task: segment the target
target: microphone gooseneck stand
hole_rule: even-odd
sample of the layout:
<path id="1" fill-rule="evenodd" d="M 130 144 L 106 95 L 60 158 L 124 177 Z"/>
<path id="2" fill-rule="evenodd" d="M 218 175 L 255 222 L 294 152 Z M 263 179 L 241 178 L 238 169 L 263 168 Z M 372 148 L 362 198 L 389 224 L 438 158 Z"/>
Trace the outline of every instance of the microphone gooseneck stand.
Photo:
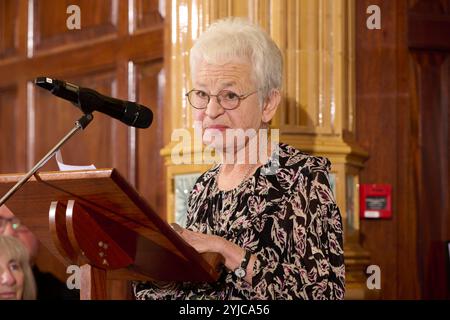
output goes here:
<path id="1" fill-rule="evenodd" d="M 76 121 L 75 125 L 72 130 L 58 142 L 38 163 L 25 175 L 0 199 L 0 207 L 18 190 L 28 181 L 30 177 L 36 173 L 41 167 L 45 165 L 62 146 L 73 136 L 80 130 L 85 129 L 93 119 L 93 115 L 90 113 L 85 113 L 80 119 Z"/>

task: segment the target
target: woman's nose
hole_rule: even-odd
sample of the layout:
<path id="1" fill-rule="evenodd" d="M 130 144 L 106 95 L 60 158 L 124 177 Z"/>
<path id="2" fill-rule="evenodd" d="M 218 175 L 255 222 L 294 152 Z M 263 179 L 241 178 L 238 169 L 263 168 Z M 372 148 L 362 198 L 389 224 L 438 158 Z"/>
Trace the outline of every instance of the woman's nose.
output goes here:
<path id="1" fill-rule="evenodd" d="M 217 97 L 213 96 L 212 95 L 205 111 L 205 113 L 208 117 L 213 119 L 218 117 L 219 116 L 224 113 L 225 110 L 222 107 L 219 103 Z"/>
<path id="2" fill-rule="evenodd" d="M 1 273 L 0 278 L 0 284 L 2 285 L 13 286 L 16 282 L 16 280 L 12 273 L 8 270 L 5 270 Z"/>

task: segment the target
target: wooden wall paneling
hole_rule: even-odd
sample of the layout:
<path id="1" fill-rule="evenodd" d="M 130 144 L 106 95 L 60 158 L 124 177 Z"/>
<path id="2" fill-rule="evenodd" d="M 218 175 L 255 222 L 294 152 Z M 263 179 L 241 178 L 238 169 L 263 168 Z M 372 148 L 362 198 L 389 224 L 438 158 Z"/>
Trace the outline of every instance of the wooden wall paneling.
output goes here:
<path id="1" fill-rule="evenodd" d="M 14 84 L 5 88 L 0 88 L 0 136 L 1 140 L 0 153 L 0 172 L 4 173 L 22 171 L 26 171 L 27 156 L 26 152 L 27 130 L 27 117 L 26 94 L 26 87 Z"/>
<path id="2" fill-rule="evenodd" d="M 119 122 L 120 126 L 121 132 L 116 138 L 117 145 L 116 156 L 116 165 L 121 165 L 121 171 L 131 184 L 135 186 L 135 178 L 138 173 L 136 172 L 135 137 L 135 128 L 127 126 Z M 124 55 L 119 55 L 117 59 L 116 79 L 115 96 L 120 99 L 135 101 L 134 97 L 131 97 L 129 92 L 131 84 L 130 84 L 128 59 Z M 119 149 L 122 150 L 118 153 Z"/>
<path id="3" fill-rule="evenodd" d="M 450 158 L 450 59 L 447 59 L 446 66 L 446 76 L 445 81 L 447 85 L 447 87 L 443 89 L 446 89 L 447 113 L 447 148 L 448 146 L 447 151 L 448 158 Z M 446 231 L 449 238 L 450 236 L 450 218 L 448 215 L 447 218 L 447 223 L 446 225 L 447 229 Z M 450 159 L 447 164 L 447 182 L 450 183 Z M 450 202 L 450 187 L 448 184 L 447 194 L 447 198 Z M 450 206 L 450 203 L 447 203 L 448 206 Z M 449 289 L 450 287 L 450 282 L 449 284 Z M 450 211 L 450 208 L 447 210 Z"/>
<path id="4" fill-rule="evenodd" d="M 37 56 L 32 59 L 16 59 L 7 64 L 5 63 L 0 63 L 0 74 L 12 74 L 15 78 L 0 77 L 0 88 L 8 85 L 17 78 L 26 78 L 31 79 L 41 75 L 51 74 L 54 76 L 60 76 L 70 74 L 77 74 L 109 68 L 114 68 L 117 62 L 120 57 L 129 57 L 138 60 L 153 59 L 160 58 L 163 54 L 164 41 L 162 41 L 163 37 L 163 26 L 162 25 L 144 33 L 137 34 L 132 37 L 122 37 L 118 39 L 102 39 L 88 43 L 79 47 L 72 47 L 68 48 L 62 52 L 49 52 Z"/>
<path id="5" fill-rule="evenodd" d="M 397 87 L 396 78 L 397 72 L 396 57 L 398 15 L 395 1 L 381 1 L 364 0 L 356 2 L 356 73 L 356 137 L 359 144 L 369 152 L 370 157 L 360 175 L 360 183 L 384 183 L 391 184 L 393 188 L 393 220 L 364 220 L 360 221 L 361 239 L 362 246 L 371 252 L 371 263 L 379 266 L 381 271 L 381 290 L 380 299 L 391 299 L 396 298 L 398 281 L 397 233 L 397 222 L 399 215 L 397 200 L 397 196 L 400 191 L 397 187 L 397 162 L 396 151 L 398 147 L 396 141 L 397 133 L 396 129 L 397 119 Z M 382 30 L 370 30 L 366 28 L 366 10 L 369 5 L 378 5 L 383 13 Z"/>
<path id="6" fill-rule="evenodd" d="M 17 53 L 18 45 L 18 29 L 14 18 L 18 18 L 19 6 L 20 2 L 12 0 L 6 0 L 0 2 L 0 59 L 4 59 Z"/>
<path id="7" fill-rule="evenodd" d="M 447 34 L 441 30 L 416 32 L 417 28 L 407 14 L 414 7 L 414 17 L 421 16 L 421 26 L 427 25 L 422 18 L 439 12 L 438 20 L 442 22 L 450 4 L 449 0 L 425 1 L 414 1 L 400 0 L 395 2 L 383 1 L 357 1 L 357 52 L 357 139 L 369 152 L 371 156 L 361 176 L 361 183 L 389 183 L 393 185 L 393 219 L 385 221 L 361 221 L 362 244 L 371 251 L 372 263 L 380 265 L 382 274 L 381 298 L 390 299 L 400 298 L 413 299 L 421 298 L 442 292 L 442 270 L 430 269 L 440 263 L 430 263 L 429 251 L 431 241 L 442 236 L 444 232 L 435 230 L 448 223 L 442 194 L 447 192 L 441 190 L 441 200 L 437 199 L 437 186 L 442 186 L 442 181 L 430 179 L 430 176 L 439 177 L 438 171 L 444 174 L 445 161 L 432 161 L 429 152 L 436 147 L 433 137 L 440 134 L 441 151 L 447 148 L 448 141 L 442 142 L 445 113 L 439 118 L 431 110 L 440 110 L 436 106 L 442 97 L 438 95 L 442 86 L 435 70 L 429 66 L 437 61 L 431 57 L 424 59 L 426 68 L 418 67 L 412 58 L 408 46 L 418 49 L 444 50 L 445 46 L 436 46 L 436 37 L 429 37 L 428 44 L 424 42 L 424 34 Z M 382 17 L 382 30 L 368 30 L 365 26 L 366 15 L 365 10 L 371 3 L 380 6 Z M 424 130 L 424 111 L 435 115 L 426 121 L 429 131 L 427 135 L 430 139 L 423 140 Z M 416 81 L 414 75 L 420 71 L 420 77 L 426 74 L 427 80 Z M 424 182 L 425 177 L 434 185 L 431 189 Z M 431 201 L 439 203 L 432 208 L 427 205 Z M 441 287 L 434 285 L 435 281 L 441 281 Z M 419 36 L 418 40 L 411 39 L 411 36 Z M 422 92 L 432 88 L 433 92 Z M 430 215 L 430 208 L 436 213 Z"/>
<path id="8" fill-rule="evenodd" d="M 117 8 L 118 8 L 117 15 L 117 26 L 116 24 L 117 32 L 118 39 L 119 39 L 123 37 L 127 37 L 130 35 L 129 28 L 129 1 L 117 0 L 115 1 L 118 1 Z"/>
<path id="9" fill-rule="evenodd" d="M 157 0 L 133 0 L 134 4 L 135 19 L 135 23 L 134 30 L 140 30 L 148 28 L 159 24 L 163 22 L 164 8 L 161 8 L 161 3 L 165 3 Z"/>
<path id="10" fill-rule="evenodd" d="M 450 56 L 450 0 L 442 0 L 428 1 L 420 0 L 411 4 L 407 13 L 409 31 L 407 35 L 408 46 L 413 58 L 413 79 L 416 91 L 414 98 L 415 111 L 417 115 L 414 119 L 416 128 L 415 143 L 415 180 L 419 183 L 415 186 L 417 198 L 417 239 L 418 269 L 421 297 L 428 299 L 441 299 L 450 298 L 450 290 L 445 252 L 445 241 L 450 240 L 449 182 L 447 178 L 449 166 L 449 141 L 448 122 L 449 112 L 448 67 Z"/>
<path id="11" fill-rule="evenodd" d="M 163 158 L 158 151 L 164 147 L 163 136 L 163 126 L 166 115 L 163 106 L 164 86 L 163 59 L 136 64 L 136 97 L 138 101 L 152 109 L 154 118 L 152 126 L 147 130 L 137 129 L 137 148 L 138 152 L 137 165 L 137 172 L 139 172 L 136 185 L 138 189 L 160 216 L 166 217 L 164 201 L 165 195 L 165 184 L 163 172 Z"/>
<path id="12" fill-rule="evenodd" d="M 171 66 L 172 52 L 171 48 L 172 34 L 171 30 L 172 18 L 171 14 L 172 10 L 172 1 L 166 1 L 165 6 L 164 17 L 165 15 L 164 24 L 164 32 L 163 36 L 164 50 L 164 54 L 163 58 L 164 62 L 163 69 L 164 67 L 164 81 L 167 86 L 172 83 L 171 78 L 172 71 L 171 70 Z M 171 126 L 173 108 L 172 107 L 172 102 L 171 97 L 172 91 L 168 89 L 165 89 L 163 98 L 164 104 L 163 111 L 164 109 L 164 120 L 165 124 L 163 130 L 163 142 L 165 146 L 170 142 L 172 130 L 172 124 Z"/>
<path id="13" fill-rule="evenodd" d="M 450 51 L 450 43 L 448 34 L 448 30 L 450 30 L 450 0 L 435 0 L 431 1 L 427 0 L 420 0 L 410 4 L 408 15 L 408 47 L 412 49 L 420 49 L 446 51 Z"/>
<path id="14" fill-rule="evenodd" d="M 132 164 L 132 159 L 130 157 L 130 131 L 133 129 L 118 120 L 113 119 L 114 123 L 114 132 L 112 144 L 113 160 L 113 164 L 123 175 L 127 179 L 131 179 L 132 175 L 139 174 L 136 172 L 132 172 L 135 168 Z M 121 99 L 128 100 L 128 86 L 127 69 L 125 67 L 124 57 L 118 60 L 118 66 L 115 73 L 114 90 L 111 96 Z M 131 184 L 135 181 L 130 180 Z"/>
<path id="15" fill-rule="evenodd" d="M 447 154 L 447 159 L 450 159 L 450 59 L 447 59 L 446 68 L 446 75 L 445 80 L 446 84 L 446 88 L 447 114 Z M 447 212 L 450 212 L 450 181 L 450 160 L 448 160 L 447 163 Z M 447 214 L 447 223 L 442 228 L 446 228 L 447 240 L 450 240 L 450 216 Z M 447 279 L 448 287 L 448 292 L 450 289 L 450 279 Z M 446 275 L 450 278 L 450 273 Z M 449 292 L 448 293 L 448 298 L 450 298 Z M 449 254 L 450 256 L 450 251 Z"/>
<path id="16" fill-rule="evenodd" d="M 19 107 L 17 101 L 17 93 L 18 95 L 17 87 L 10 87 L 1 89 L 0 90 L 0 130 L 1 134 L 0 139 L 1 139 L 0 148 L 0 172 L 3 173 L 13 172 L 17 169 L 17 165 L 20 161 L 17 152 L 20 146 L 17 143 L 16 137 L 21 135 L 19 133 L 18 123 Z"/>
<path id="17" fill-rule="evenodd" d="M 26 55 L 27 43 L 27 18 L 27 0 L 4 0 L 0 2 L 0 64 L 1 64 L 17 57 Z"/>
<path id="18" fill-rule="evenodd" d="M 396 11 L 398 19 L 397 28 L 397 67 L 398 73 L 396 74 L 397 82 L 397 174 L 397 186 L 396 199 L 398 212 L 397 237 L 397 293 L 396 298 L 403 299 L 417 299 L 421 297 L 418 275 L 417 234 L 417 198 L 416 189 L 418 182 L 415 178 L 415 161 L 417 153 L 416 142 L 413 138 L 418 136 L 417 119 L 417 106 L 414 101 L 417 90 L 413 77 L 413 62 L 407 46 L 407 14 L 408 5 L 407 1 L 397 1 Z"/>
<path id="19" fill-rule="evenodd" d="M 35 37 L 34 44 L 36 51 L 48 49 L 57 47 L 59 49 L 63 46 L 68 44 L 97 39 L 104 36 L 110 35 L 114 36 L 117 31 L 118 18 L 119 0 L 98 0 L 94 1 L 86 0 L 64 0 L 60 1 L 44 0 L 34 1 L 34 29 Z M 76 5 L 80 7 L 81 19 L 81 28 L 78 30 L 68 30 L 66 22 L 69 15 L 65 12 L 70 5 Z"/>
<path id="20" fill-rule="evenodd" d="M 414 53 L 417 81 L 419 113 L 419 133 L 418 192 L 419 198 L 418 227 L 418 251 L 421 256 L 419 263 L 421 285 L 424 298 L 431 299 L 441 299 L 449 297 L 446 269 L 444 243 L 450 236 L 448 230 L 449 215 L 448 182 L 442 178 L 447 176 L 448 164 L 448 124 L 445 120 L 448 116 L 448 93 L 445 88 L 449 85 L 442 81 L 448 77 L 445 60 L 449 58 L 445 53 L 421 51 Z"/>
<path id="21" fill-rule="evenodd" d="M 137 174 L 135 164 L 135 153 L 132 151 L 135 150 L 135 140 L 130 138 L 134 133 L 135 129 L 127 126 L 116 120 L 112 120 L 117 123 L 113 123 L 114 132 L 111 147 L 113 151 L 113 159 L 114 167 L 118 169 L 129 182 L 133 185 L 135 184 L 135 177 Z M 129 95 L 129 80 L 128 76 L 129 72 L 128 68 L 127 59 L 124 55 L 119 54 L 116 60 L 117 67 L 114 75 L 115 77 L 113 88 L 112 96 L 126 100 L 133 100 Z M 107 298 L 114 300 L 128 300 L 132 298 L 132 293 L 131 282 L 124 280 L 115 280 L 107 279 Z M 124 15 L 121 19 L 125 19 Z M 122 28 L 121 32 L 124 32 Z"/>

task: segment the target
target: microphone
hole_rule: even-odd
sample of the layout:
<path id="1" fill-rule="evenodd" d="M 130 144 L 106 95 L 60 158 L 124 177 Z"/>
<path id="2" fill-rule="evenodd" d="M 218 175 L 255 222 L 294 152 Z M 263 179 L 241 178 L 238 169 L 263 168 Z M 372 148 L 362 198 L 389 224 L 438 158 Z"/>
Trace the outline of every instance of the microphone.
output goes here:
<path id="1" fill-rule="evenodd" d="M 141 128 L 148 128 L 152 122 L 153 118 L 153 112 L 148 108 L 134 102 L 121 100 L 103 95 L 91 89 L 78 86 L 61 80 L 53 79 L 46 77 L 39 77 L 35 79 L 35 84 L 50 91 L 54 95 L 69 101 L 76 105 L 85 113 L 91 113 L 97 111 L 108 115 L 130 126 Z"/>

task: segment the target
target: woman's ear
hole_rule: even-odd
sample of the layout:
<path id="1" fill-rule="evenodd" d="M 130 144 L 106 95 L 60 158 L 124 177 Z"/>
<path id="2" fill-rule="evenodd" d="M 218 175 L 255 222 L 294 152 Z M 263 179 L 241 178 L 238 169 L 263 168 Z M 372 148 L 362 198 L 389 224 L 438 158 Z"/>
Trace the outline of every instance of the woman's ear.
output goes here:
<path id="1" fill-rule="evenodd" d="M 267 98 L 265 99 L 264 104 L 262 115 L 262 122 L 267 123 L 269 123 L 274 116 L 280 103 L 281 99 L 281 94 L 280 90 L 276 89 L 272 89 Z"/>

